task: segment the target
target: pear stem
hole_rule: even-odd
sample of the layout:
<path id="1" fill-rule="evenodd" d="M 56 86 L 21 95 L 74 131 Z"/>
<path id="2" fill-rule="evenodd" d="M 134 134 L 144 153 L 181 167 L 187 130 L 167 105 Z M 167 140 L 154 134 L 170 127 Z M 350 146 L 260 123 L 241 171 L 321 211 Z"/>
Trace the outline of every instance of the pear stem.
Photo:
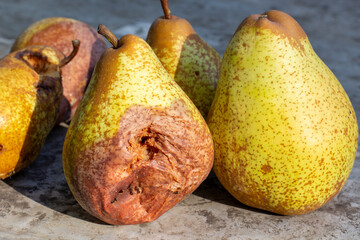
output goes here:
<path id="1" fill-rule="evenodd" d="M 164 15 L 165 19 L 171 19 L 172 17 L 171 12 L 168 5 L 168 0 L 160 0 L 161 2 L 162 7 L 164 12 Z"/>
<path id="2" fill-rule="evenodd" d="M 119 47 L 119 41 L 115 35 L 103 24 L 99 24 L 98 29 L 98 33 L 105 37 L 113 46 L 115 49 Z"/>
<path id="3" fill-rule="evenodd" d="M 80 41 L 76 39 L 77 40 L 73 40 L 72 43 L 73 49 L 71 53 L 60 61 L 59 66 L 60 68 L 64 66 L 70 62 L 77 54 L 79 50 L 80 45 Z"/>

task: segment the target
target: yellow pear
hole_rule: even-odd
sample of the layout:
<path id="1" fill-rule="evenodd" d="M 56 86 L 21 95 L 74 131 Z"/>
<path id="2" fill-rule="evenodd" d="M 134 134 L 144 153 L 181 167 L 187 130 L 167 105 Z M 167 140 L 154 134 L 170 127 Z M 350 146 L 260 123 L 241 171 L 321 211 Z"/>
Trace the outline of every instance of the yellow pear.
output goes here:
<path id="1" fill-rule="evenodd" d="M 156 219 L 195 190 L 210 172 L 213 162 L 213 145 L 211 136 L 205 121 L 196 107 L 166 71 L 148 44 L 136 35 L 125 35 L 119 41 L 104 25 L 100 25 L 98 31 L 108 39 L 113 46 L 104 52 L 96 65 L 91 81 L 68 129 L 63 148 L 63 166 L 67 182 L 75 198 L 84 209 L 94 216 L 110 224 L 134 224 L 152 221 Z"/>
<path id="2" fill-rule="evenodd" d="M 354 163 L 358 142 L 358 128 L 355 112 L 347 95 L 340 83 L 331 71 L 315 53 L 306 34 L 297 22 L 289 15 L 280 11 L 271 10 L 260 15 L 251 15 L 242 22 L 233 36 L 224 54 L 217 91 L 209 114 L 208 123 L 213 137 L 215 153 L 214 170 L 221 183 L 233 196 L 246 205 L 284 215 L 294 215 L 307 213 L 322 206 L 336 195 L 345 184 Z"/>
<path id="3" fill-rule="evenodd" d="M 161 0 L 165 16 L 157 18 L 152 24 L 147 35 L 147 41 L 154 51 L 165 68 L 171 76 L 179 85 L 190 98 L 205 118 L 206 118 L 215 94 L 221 63 L 221 58 L 219 54 L 196 33 L 190 23 L 184 19 L 170 14 L 168 4 L 168 0 Z"/>
<path id="4" fill-rule="evenodd" d="M 53 127 L 58 116 L 60 104 L 63 92 L 61 81 L 60 68 L 69 62 L 77 53 L 79 46 L 79 41 L 73 41 L 74 48 L 72 53 L 67 57 L 57 50 L 51 47 L 45 46 L 31 46 L 14 52 L 6 56 L 0 60 L 0 178 L 4 179 L 20 171 L 34 161 L 40 152 L 47 136 Z"/>

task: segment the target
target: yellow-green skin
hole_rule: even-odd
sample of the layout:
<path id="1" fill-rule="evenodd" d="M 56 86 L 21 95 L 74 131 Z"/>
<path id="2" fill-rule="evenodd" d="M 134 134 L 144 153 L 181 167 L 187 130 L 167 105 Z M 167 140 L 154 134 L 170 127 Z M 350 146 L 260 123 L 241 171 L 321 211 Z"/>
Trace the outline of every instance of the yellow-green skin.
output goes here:
<path id="1" fill-rule="evenodd" d="M 206 118 L 215 94 L 217 83 L 219 76 L 221 61 L 220 55 L 197 34 L 192 27 L 189 22 L 184 19 L 173 16 L 169 20 L 162 17 L 155 20 L 150 29 L 146 40 L 152 48 L 165 68 L 171 76 L 180 86 L 193 102 L 205 119 Z"/>
<path id="2" fill-rule="evenodd" d="M 223 60 L 217 91 L 208 119 L 208 124 L 213 137 L 215 151 L 214 170 L 219 180 L 228 191 L 242 203 L 257 208 L 285 215 L 303 214 L 319 208 L 335 196 L 345 184 L 354 163 L 358 141 L 358 127 L 354 110 L 346 93 L 334 75 L 315 53 L 306 35 L 296 21 L 287 14 L 277 11 L 270 11 L 261 15 L 252 15 L 241 24 L 227 47 Z"/>
<path id="3" fill-rule="evenodd" d="M 40 152 L 47 136 L 53 127 L 57 118 L 62 94 L 62 89 L 59 65 L 59 60 L 63 58 L 63 54 L 52 48 L 41 46 L 33 46 L 12 53 L 0 60 L 0 178 L 4 179 L 20 171 L 34 161 Z M 42 56 L 43 60 L 36 62 L 40 65 L 47 65 L 45 72 L 37 73 L 31 65 L 32 64 L 21 60 L 21 56 L 29 56 L 32 55 L 36 57 Z"/>
<path id="4" fill-rule="evenodd" d="M 211 154 L 211 158 L 203 162 L 207 167 L 207 174 L 201 173 L 198 177 L 204 179 L 210 171 L 213 161 L 213 145 L 210 133 L 205 121 L 195 106 L 182 90 L 165 70 L 149 45 L 139 37 L 132 35 L 125 35 L 120 40 L 120 47 L 116 49 L 110 48 L 103 53 L 96 66 L 91 81 L 70 125 L 65 139 L 63 151 L 63 162 L 64 172 L 69 186 L 75 198 L 83 208 L 93 215 L 111 224 L 132 224 L 151 221 L 160 216 L 165 211 L 160 208 L 156 214 L 150 213 L 146 215 L 141 206 L 133 211 L 134 205 L 130 203 L 121 209 L 112 206 L 113 203 L 106 200 L 111 193 L 114 185 L 118 184 L 123 175 L 127 175 L 129 170 L 121 170 L 115 166 L 127 161 L 121 156 L 115 154 L 117 150 L 107 144 L 104 151 L 96 150 L 98 145 L 113 139 L 120 146 L 125 139 L 118 139 L 118 133 L 122 131 L 120 124 L 124 118 L 128 119 L 129 110 L 138 108 L 148 109 L 147 114 L 156 109 L 160 111 L 171 109 L 173 105 L 181 101 L 187 114 L 196 125 L 205 132 L 204 141 L 209 143 L 209 149 L 203 149 Z M 89 160 L 90 169 L 93 173 L 85 172 L 80 165 Z M 94 149 L 94 156 L 86 158 L 84 152 Z M 102 161 L 106 161 L 101 169 L 91 166 L 96 166 Z M 128 200 L 139 196 L 131 192 Z M 133 119 L 126 125 L 136 124 L 137 119 Z M 132 135 L 138 134 L 137 130 L 133 130 Z M 198 152 L 204 152 L 200 148 Z M 140 164 L 143 160 L 137 160 Z M 171 178 L 165 181 L 173 181 Z M 136 114 L 133 118 L 137 118 Z"/>
<path id="5" fill-rule="evenodd" d="M 118 127 L 121 117 L 129 107 L 136 105 L 142 105 L 162 108 L 166 107 L 170 107 L 172 103 L 179 99 L 183 99 L 189 111 L 191 111 L 196 121 L 203 121 L 201 116 L 191 102 L 186 96 L 181 89 L 170 77 L 154 54 L 149 46 L 139 38 L 133 35 L 127 35 L 122 38 L 124 43 L 121 48 L 121 52 L 113 48 L 108 48 L 99 61 L 94 71 L 92 79 L 81 103 L 81 109 L 77 112 L 76 117 L 70 125 L 65 142 L 64 150 L 65 154 L 76 154 L 77 151 L 81 151 L 101 140 L 114 137 L 118 131 Z M 78 148 L 67 149 L 68 144 L 72 145 Z M 142 59 L 142 61 L 137 61 L 137 59 Z"/>

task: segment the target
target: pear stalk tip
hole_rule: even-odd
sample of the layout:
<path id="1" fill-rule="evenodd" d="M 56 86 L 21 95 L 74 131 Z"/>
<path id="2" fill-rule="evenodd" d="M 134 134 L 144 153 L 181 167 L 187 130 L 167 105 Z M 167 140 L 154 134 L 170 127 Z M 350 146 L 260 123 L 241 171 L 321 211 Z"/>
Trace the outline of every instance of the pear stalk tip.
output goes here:
<path id="1" fill-rule="evenodd" d="M 171 12 L 168 5 L 168 0 L 160 0 L 161 2 L 161 3 L 163 10 L 165 19 L 171 19 L 172 17 Z"/>
<path id="2" fill-rule="evenodd" d="M 79 50 L 80 45 L 80 41 L 77 39 L 72 41 L 73 50 L 72 51 L 69 55 L 65 57 L 60 61 L 59 66 L 60 68 L 64 66 L 70 62 L 77 54 Z"/>
<path id="3" fill-rule="evenodd" d="M 119 41 L 116 36 L 115 36 L 113 32 L 112 32 L 103 24 L 99 24 L 98 27 L 98 33 L 105 37 L 113 46 L 115 49 L 119 47 Z"/>

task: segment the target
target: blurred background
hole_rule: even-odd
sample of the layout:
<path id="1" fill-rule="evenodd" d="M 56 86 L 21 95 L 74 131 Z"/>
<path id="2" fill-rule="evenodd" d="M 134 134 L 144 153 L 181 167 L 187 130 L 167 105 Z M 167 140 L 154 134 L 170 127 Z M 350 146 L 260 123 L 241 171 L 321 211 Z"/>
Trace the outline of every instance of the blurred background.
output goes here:
<path id="1" fill-rule="evenodd" d="M 283 217 L 251 209 L 234 200 L 221 186 L 214 176 L 205 181 L 193 194 L 176 206 L 153 223 L 130 226 L 115 227 L 101 223 L 82 210 L 70 193 L 63 175 L 61 157 L 63 140 L 67 129 L 57 127 L 51 133 L 43 150 L 38 159 L 22 173 L 6 181 L 0 181 L 0 239 L 280 239 L 360 239 L 360 182 L 359 153 L 349 180 L 341 193 L 325 206 L 317 211 L 303 216 L 293 217 Z M 256 14 L 272 9 L 284 11 L 294 17 L 305 30 L 315 51 L 338 78 L 348 94 L 360 120 L 360 0 L 315 1 L 311 0 L 208 0 L 204 1 L 188 0 L 169 0 L 169 5 L 173 15 L 185 18 L 190 22 L 199 35 L 222 55 L 229 41 L 240 22 L 249 15 Z M 144 39 L 152 22 L 158 17 L 163 15 L 159 0 L 60 0 L 56 1 L 44 0 L 0 0 L 0 58 L 6 55 L 17 36 L 32 23 L 43 18 L 59 16 L 73 18 L 87 23 L 96 28 L 102 22 L 119 37 L 126 34 L 136 34 Z"/>

